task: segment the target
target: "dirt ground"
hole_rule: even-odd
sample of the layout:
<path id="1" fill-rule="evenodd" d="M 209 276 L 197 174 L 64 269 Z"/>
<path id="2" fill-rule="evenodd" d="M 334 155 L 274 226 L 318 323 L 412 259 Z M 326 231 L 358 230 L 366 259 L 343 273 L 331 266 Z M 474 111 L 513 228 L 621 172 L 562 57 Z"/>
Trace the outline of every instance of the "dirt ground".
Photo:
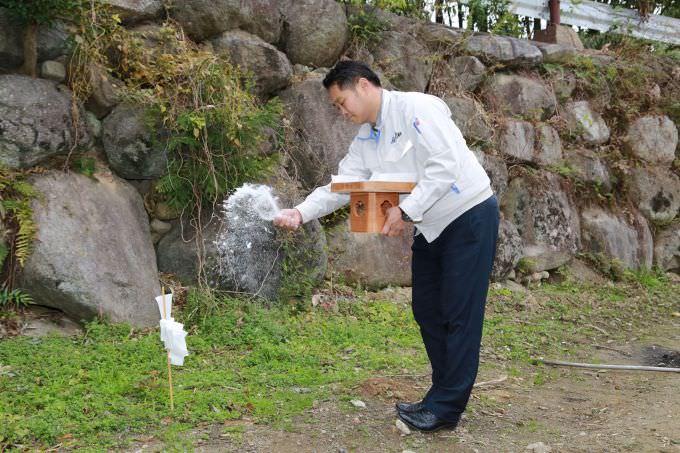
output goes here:
<path id="1" fill-rule="evenodd" d="M 209 426 L 195 430 L 193 434 L 199 438 L 194 444 L 198 452 L 266 452 L 287 453 L 320 452 L 532 452 L 680 452 L 680 373 L 598 370 L 568 368 L 542 368 L 548 377 L 545 383 L 534 385 L 537 367 L 527 365 L 500 383 L 486 384 L 476 388 L 463 420 L 456 430 L 427 434 L 414 432 L 406 436 L 396 428 L 395 401 L 416 400 L 428 389 L 429 378 L 424 375 L 385 376 L 372 378 L 355 388 L 356 397 L 367 404 L 365 408 L 354 407 L 344 397 L 322 402 L 312 409 L 299 416 L 284 430 L 238 421 L 232 426 Z M 607 344 L 593 359 L 605 363 L 658 365 L 658 361 L 678 359 L 664 348 L 680 351 L 680 325 L 676 320 L 658 328 L 643 344 L 635 339 L 627 344 Z M 477 382 L 490 382 L 503 377 L 503 365 L 486 366 L 493 360 L 482 355 L 483 367 Z M 146 443 L 129 451 L 152 451 L 163 447 Z"/>

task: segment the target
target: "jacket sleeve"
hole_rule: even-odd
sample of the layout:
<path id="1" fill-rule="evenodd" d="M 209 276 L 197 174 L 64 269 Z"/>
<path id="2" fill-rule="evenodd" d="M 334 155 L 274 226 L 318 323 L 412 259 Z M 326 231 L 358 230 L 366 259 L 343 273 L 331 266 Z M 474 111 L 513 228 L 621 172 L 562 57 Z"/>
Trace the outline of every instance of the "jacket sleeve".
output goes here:
<path id="1" fill-rule="evenodd" d="M 424 213 L 449 191 L 457 191 L 456 180 L 460 179 L 462 153 L 468 148 L 460 131 L 451 118 L 449 109 L 441 100 L 434 98 L 432 100 L 420 101 L 403 112 L 407 117 L 409 134 L 413 139 L 416 146 L 416 152 L 420 154 L 419 160 L 424 160 L 424 173 L 411 194 L 401 201 L 400 208 L 415 222 L 421 221 Z"/>
<path id="2" fill-rule="evenodd" d="M 350 197 L 348 194 L 331 192 L 330 183 L 324 186 L 319 187 L 309 194 L 303 202 L 295 207 L 300 213 L 304 223 L 326 215 L 349 203 Z M 340 162 L 338 168 L 338 175 L 354 177 L 358 180 L 367 180 L 370 176 L 370 171 L 364 165 L 364 161 L 359 148 L 354 140 L 353 141 L 346 156 Z"/>

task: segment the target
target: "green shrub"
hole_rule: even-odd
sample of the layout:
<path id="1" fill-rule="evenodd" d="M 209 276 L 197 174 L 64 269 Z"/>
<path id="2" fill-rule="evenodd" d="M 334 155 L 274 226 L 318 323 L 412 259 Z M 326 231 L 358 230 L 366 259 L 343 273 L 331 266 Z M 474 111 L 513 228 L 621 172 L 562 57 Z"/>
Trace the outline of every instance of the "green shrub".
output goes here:
<path id="1" fill-rule="evenodd" d="M 358 13 L 350 15 L 348 19 L 350 33 L 352 38 L 352 44 L 359 46 L 378 45 L 381 41 L 381 33 L 388 28 L 388 24 L 380 19 L 373 11 L 362 11 Z"/>

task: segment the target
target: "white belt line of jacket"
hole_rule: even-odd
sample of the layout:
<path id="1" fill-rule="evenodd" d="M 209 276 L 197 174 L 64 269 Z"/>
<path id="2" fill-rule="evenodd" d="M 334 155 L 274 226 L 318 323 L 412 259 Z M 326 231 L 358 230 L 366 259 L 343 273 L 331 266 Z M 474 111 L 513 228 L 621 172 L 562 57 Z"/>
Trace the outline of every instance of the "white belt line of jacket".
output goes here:
<path id="1" fill-rule="evenodd" d="M 362 126 L 350 146 L 348 153 L 339 164 L 338 175 L 368 180 L 373 173 L 415 173 L 417 185 L 411 193 L 400 196 L 400 208 L 415 222 L 415 226 L 428 242 L 435 240 L 450 223 L 466 211 L 493 195 L 488 176 L 466 144 L 461 132 L 452 120 L 449 108 L 440 98 L 422 93 L 390 91 L 383 89 L 380 110 L 375 128 L 368 124 Z M 324 216 L 347 204 L 350 198 L 348 194 L 330 192 L 330 184 L 318 188 L 308 195 L 304 202 L 296 206 L 304 222 Z"/>

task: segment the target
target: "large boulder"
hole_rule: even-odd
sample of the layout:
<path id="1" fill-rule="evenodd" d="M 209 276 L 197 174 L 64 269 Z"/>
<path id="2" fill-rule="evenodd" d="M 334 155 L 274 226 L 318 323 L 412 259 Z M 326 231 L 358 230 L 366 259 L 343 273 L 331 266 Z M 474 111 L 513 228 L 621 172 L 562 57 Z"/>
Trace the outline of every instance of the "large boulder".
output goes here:
<path id="1" fill-rule="evenodd" d="M 350 284 L 360 284 L 366 288 L 377 289 L 389 286 L 411 286 L 411 247 L 413 236 L 413 226 L 408 227 L 401 236 L 395 238 L 383 236 L 378 234 L 354 233 L 350 231 L 349 219 L 327 231 L 327 236 L 329 255 L 329 270 L 334 279 Z"/>
<path id="2" fill-rule="evenodd" d="M 534 151 L 535 133 L 533 125 L 527 121 L 508 119 L 501 131 L 499 139 L 499 149 L 505 154 L 519 161 L 530 162 L 534 160 Z"/>
<path id="3" fill-rule="evenodd" d="M 412 28 L 417 35 L 418 40 L 424 42 L 431 50 L 440 54 L 450 54 L 465 40 L 466 31 L 457 28 L 453 28 L 437 23 L 428 22 Z M 391 23 L 390 29 L 396 29 L 404 31 L 405 27 L 401 24 L 395 24 Z M 401 18 L 401 16 L 396 17 Z"/>
<path id="4" fill-rule="evenodd" d="M 372 46 L 371 51 L 375 58 L 375 62 L 395 87 L 402 91 L 409 91 L 424 92 L 432 75 L 432 60 L 428 49 L 417 41 L 412 35 L 404 32 L 391 30 L 381 33 L 381 41 Z"/>
<path id="5" fill-rule="evenodd" d="M 267 42 L 274 44 L 278 42 L 281 37 L 282 25 L 281 0 L 185 0 L 173 3 L 171 14 L 178 22 L 192 39 L 198 42 L 214 37 L 225 31 L 236 29 L 242 29 L 258 36 Z"/>
<path id="6" fill-rule="evenodd" d="M 637 203 L 639 209 L 645 217 L 655 224 L 666 224 L 674 219 L 680 208 L 680 178 L 668 170 L 657 168 L 638 167 L 631 169 L 629 181 L 630 187 L 629 191 L 633 201 Z"/>
<path id="7" fill-rule="evenodd" d="M 508 113 L 528 119 L 547 119 L 555 113 L 556 99 L 551 89 L 538 80 L 516 75 L 496 74 L 484 85 L 483 94 L 486 103 L 495 110 L 504 114 Z"/>
<path id="8" fill-rule="evenodd" d="M 88 146 L 91 142 L 91 136 L 85 121 L 84 110 L 78 109 L 79 118 L 74 120 L 72 109 L 72 94 L 67 90 L 58 90 L 52 81 L 15 75 L 0 75 L 0 163 L 13 168 L 25 168 L 33 166 L 50 157 L 67 153 L 75 146 Z"/>
<path id="9" fill-rule="evenodd" d="M 600 188 L 605 192 L 611 191 L 612 187 L 611 180 L 611 176 L 608 168 L 595 152 L 587 149 L 572 149 L 565 152 L 565 160 L 575 177 L 584 182 L 592 184 Z"/>
<path id="10" fill-rule="evenodd" d="M 473 152 L 491 180 L 491 186 L 499 201 L 501 200 L 507 188 L 509 179 L 507 167 L 504 160 L 500 157 L 496 156 L 492 154 L 488 154 L 476 149 L 472 149 Z"/>
<path id="11" fill-rule="evenodd" d="M 255 92 L 262 97 L 267 97 L 288 85 L 293 73 L 292 67 L 285 54 L 281 52 L 275 47 L 256 36 L 240 30 L 226 32 L 211 41 L 215 53 L 226 53 L 232 63 L 238 65 L 244 70 L 252 74 L 255 82 Z"/>
<path id="12" fill-rule="evenodd" d="M 494 263 L 492 270 L 491 277 L 491 281 L 502 281 L 508 278 L 511 273 L 522 257 L 522 240 L 515 226 L 509 221 L 502 219 L 499 226 L 499 232 Z"/>
<path id="13" fill-rule="evenodd" d="M 578 79 L 572 72 L 561 70 L 552 74 L 548 81 L 548 82 L 552 87 L 558 101 L 562 103 L 569 101 L 577 87 Z"/>
<path id="14" fill-rule="evenodd" d="M 126 104 L 120 104 L 102 121 L 103 133 L 102 140 L 109 165 L 116 174 L 127 179 L 152 179 L 157 178 L 165 173 L 167 165 L 167 155 L 161 144 L 160 138 L 154 135 L 154 131 L 147 124 L 147 119 L 143 107 Z"/>
<path id="15" fill-rule="evenodd" d="M 610 130 L 599 113 L 594 112 L 587 101 L 577 101 L 568 103 L 564 105 L 564 111 L 570 134 L 589 144 L 602 144 L 607 143 L 610 137 Z"/>
<path id="16" fill-rule="evenodd" d="M 286 0 L 283 8 L 284 20 L 283 32 L 281 36 L 281 47 L 292 63 L 318 67 L 330 67 L 336 62 L 344 49 L 349 38 L 349 29 L 346 15 L 343 7 L 338 3 L 332 0 Z"/>
<path id="17" fill-rule="evenodd" d="M 554 166 L 560 164 L 563 159 L 563 154 L 561 141 L 558 132 L 553 128 L 546 124 L 540 124 L 535 128 L 536 136 L 536 140 L 534 152 L 534 162 L 540 165 L 547 166 Z"/>
<path id="18" fill-rule="evenodd" d="M 138 58 L 142 64 L 156 64 L 156 60 L 164 54 L 179 55 L 186 47 L 186 43 L 183 41 L 184 37 L 178 33 L 178 27 L 174 24 L 168 24 L 148 23 L 148 22 L 126 28 L 130 36 L 133 40 L 133 45 L 140 46 L 142 51 Z M 114 56 L 118 58 L 125 58 L 125 55 L 116 55 L 114 52 Z"/>
<path id="19" fill-rule="evenodd" d="M 486 66 L 478 59 L 473 56 L 457 56 L 443 61 L 439 67 L 439 71 L 437 81 L 444 84 L 448 88 L 453 91 L 458 93 L 463 92 L 472 92 L 477 88 L 484 78 L 487 70 Z"/>
<path id="20" fill-rule="evenodd" d="M 655 239 L 654 252 L 654 265 L 664 270 L 680 273 L 680 224 L 675 224 L 669 228 L 658 232 Z"/>
<path id="21" fill-rule="evenodd" d="M 638 270 L 643 268 L 647 269 L 651 268 L 653 255 L 653 244 L 651 232 L 646 220 L 639 214 L 634 216 L 635 224 L 631 225 L 619 216 L 596 207 L 592 207 L 584 210 L 581 214 L 582 240 L 582 249 L 588 252 L 601 254 L 619 261 L 629 268 Z"/>
<path id="22" fill-rule="evenodd" d="M 624 141 L 626 149 L 635 156 L 653 164 L 669 167 L 675 158 L 675 154 L 678 143 L 678 131 L 675 125 L 671 119 L 665 116 L 645 116 L 637 119 L 630 126 Z"/>
<path id="23" fill-rule="evenodd" d="M 470 54 L 478 57 L 491 64 L 499 62 L 507 66 L 522 66 L 539 64 L 543 58 L 541 51 L 534 45 L 525 40 L 507 37 L 490 35 L 479 33 L 475 33 L 466 40 L 464 47 L 466 52 Z"/>
<path id="24" fill-rule="evenodd" d="M 20 65 L 23 61 L 22 42 L 22 35 L 21 30 L 6 8 L 0 8 L 0 69 L 12 69 Z"/>
<path id="25" fill-rule="evenodd" d="M 216 252 L 215 261 L 210 265 L 209 280 L 217 288 L 256 296 L 271 302 L 278 300 L 282 290 L 292 290 L 285 285 L 315 286 L 325 276 L 327 260 L 325 237 L 318 220 L 310 221 L 295 233 L 287 233 L 279 231 L 273 226 L 272 221 L 278 209 L 273 192 L 267 185 L 245 185 L 236 191 L 223 205 L 222 226 L 215 240 Z"/>
<path id="26" fill-rule="evenodd" d="M 508 119 L 500 131 L 498 142 L 499 149 L 505 154 L 518 161 L 534 163 L 543 166 L 554 166 L 560 164 L 563 158 L 561 141 L 556 130 L 546 124 L 540 122 L 535 128 L 531 123 L 521 120 Z"/>
<path id="27" fill-rule="evenodd" d="M 578 249 L 580 242 L 580 227 L 579 218 L 573 202 L 569 195 L 566 182 L 559 176 L 541 169 L 533 174 L 528 172 L 512 179 L 502 200 L 501 205 L 505 218 L 514 223 L 526 246 L 537 245 L 555 251 L 565 251 L 574 254 Z"/>
<path id="28" fill-rule="evenodd" d="M 66 68 L 61 62 L 49 60 L 45 60 L 40 66 L 39 74 L 41 78 L 51 80 L 55 82 L 60 83 L 66 79 Z"/>
<path id="29" fill-rule="evenodd" d="M 458 127 L 469 144 L 488 141 L 493 137 L 493 131 L 491 128 L 489 120 L 482 105 L 473 99 L 460 97 L 446 97 L 444 100 L 451 110 L 451 116 L 453 120 Z"/>
<path id="30" fill-rule="evenodd" d="M 173 221 L 171 230 L 161 238 L 157 245 L 157 264 L 160 272 L 174 274 L 184 285 L 192 285 L 198 283 L 199 271 L 199 263 L 214 262 L 217 253 L 215 241 L 222 222 L 214 218 L 210 221 L 206 220 L 203 224 L 203 230 L 198 237 L 194 228 L 187 222 Z"/>
<path id="31" fill-rule="evenodd" d="M 33 178 L 31 183 L 43 196 L 31 204 L 38 233 L 34 249 L 21 273 L 20 283 L 38 304 L 60 309 L 76 321 L 93 319 L 102 316 L 114 322 L 127 322 L 140 327 L 157 325 L 159 317 L 154 297 L 160 294 L 154 251 L 150 238 L 148 220 L 141 197 L 132 186 L 112 175 L 95 175 L 96 179 L 73 173 L 50 172 Z"/>
<path id="32" fill-rule="evenodd" d="M 558 44 L 554 44 L 532 41 L 532 44 L 539 48 L 543 56 L 543 63 L 564 64 L 570 62 L 578 53 L 575 47 Z"/>
<path id="33" fill-rule="evenodd" d="M 320 185 L 330 183 L 330 175 L 337 173 L 338 162 L 346 155 L 349 146 L 357 132 L 359 127 L 345 120 L 329 101 L 328 96 L 319 79 L 312 78 L 294 84 L 280 95 L 286 109 L 286 116 L 290 120 L 297 145 L 290 152 L 300 180 L 305 188 L 312 189 Z"/>
<path id="34" fill-rule="evenodd" d="M 158 19 L 163 12 L 163 0 L 105 0 L 111 7 L 112 12 L 118 14 L 124 24 L 130 24 L 137 23 L 142 21 Z"/>
<path id="35" fill-rule="evenodd" d="M 23 63 L 23 32 L 22 28 L 12 16 L 6 8 L 0 8 L 0 69 L 9 70 L 15 69 Z M 40 26 L 38 30 L 38 39 L 37 43 L 38 57 L 38 61 L 52 60 L 66 53 L 69 47 L 68 43 L 69 34 L 64 23 L 60 22 L 56 22 L 50 26 Z"/>
<path id="36" fill-rule="evenodd" d="M 115 106 L 119 103 L 119 91 L 125 84 L 121 81 L 116 79 L 112 76 L 103 68 L 98 66 L 92 65 L 87 68 L 90 83 L 92 90 L 90 95 L 85 103 L 85 108 L 94 114 L 98 119 L 102 119 L 112 111 Z"/>
<path id="37" fill-rule="evenodd" d="M 360 3 L 358 2 L 342 2 L 345 3 L 344 7 L 349 15 L 355 15 L 363 13 L 370 15 L 369 20 L 375 19 L 376 25 L 380 25 L 383 29 L 396 30 L 412 34 L 417 39 L 423 39 L 426 35 L 419 34 L 421 30 L 428 28 L 428 24 L 419 19 L 402 15 L 383 9 L 377 8 L 374 6 L 366 4 L 362 6 L 355 6 L 347 5 L 347 3 Z"/>
<path id="38" fill-rule="evenodd" d="M 557 269 L 570 262 L 574 255 L 571 251 L 565 250 L 555 250 L 550 246 L 543 244 L 528 244 L 523 247 L 521 260 L 518 264 L 518 270 L 525 274 L 533 274 L 539 272 Z"/>

